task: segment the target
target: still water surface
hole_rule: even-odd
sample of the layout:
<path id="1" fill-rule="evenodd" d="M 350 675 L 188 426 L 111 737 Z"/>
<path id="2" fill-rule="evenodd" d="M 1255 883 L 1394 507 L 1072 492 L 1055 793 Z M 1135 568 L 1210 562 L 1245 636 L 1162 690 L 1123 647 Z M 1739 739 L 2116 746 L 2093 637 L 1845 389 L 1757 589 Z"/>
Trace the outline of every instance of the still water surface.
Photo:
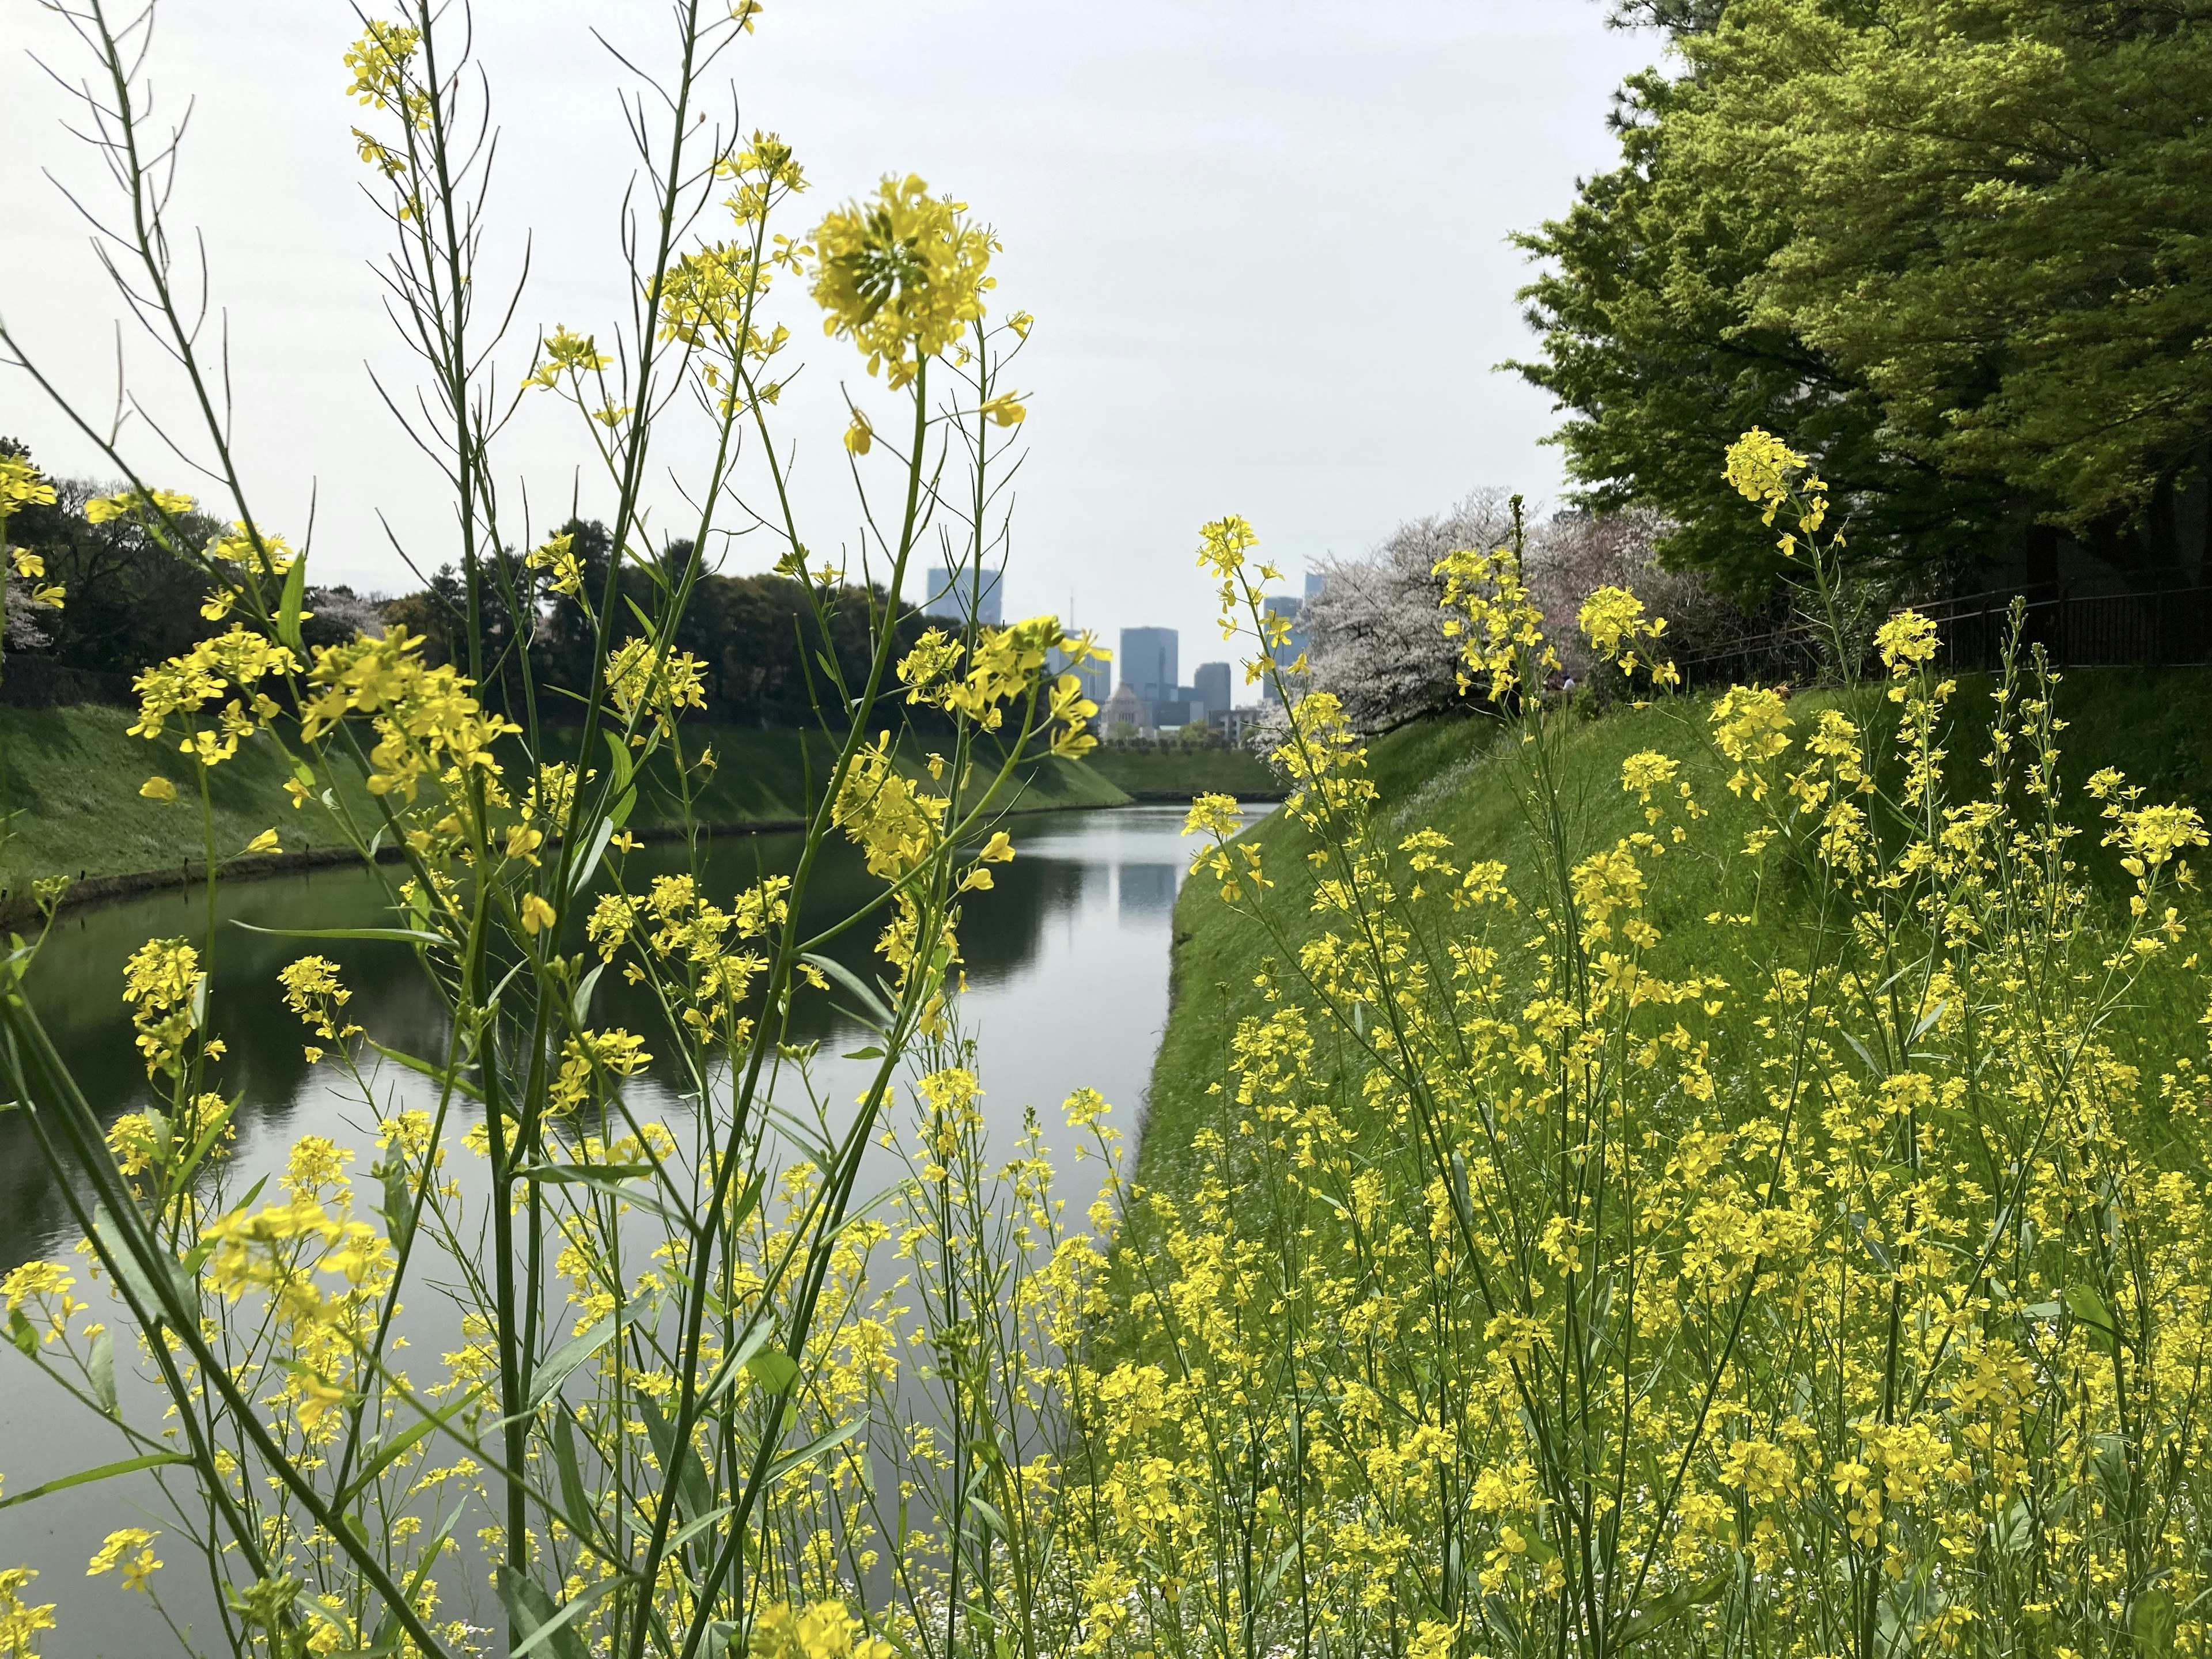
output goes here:
<path id="1" fill-rule="evenodd" d="M 1172 909 L 1188 854 L 1179 807 L 1042 814 L 1013 821 L 1018 859 L 997 869 L 994 890 L 969 898 L 960 933 L 969 975 L 961 1023 L 979 1039 L 985 1110 L 995 1152 L 1011 1151 L 1029 1106 L 1054 1129 L 1060 1100 L 1080 1085 L 1099 1089 L 1133 1141 L 1166 1008 Z M 276 969 L 310 949 L 336 958 L 356 996 L 347 1012 L 386 1045 L 433 1056 L 443 1050 L 443 1013 L 404 948 L 357 941 L 301 943 L 228 926 L 321 929 L 381 924 L 381 889 L 370 872 L 343 869 L 248 883 L 220 890 L 210 1023 L 229 1048 L 216 1074 L 225 1093 L 242 1093 L 235 1164 L 244 1179 L 281 1169 L 292 1140 L 315 1133 L 360 1149 L 356 1173 L 372 1159 L 364 1104 L 331 1067 L 306 1063 L 301 1024 L 280 1002 Z M 124 960 L 149 937 L 205 934 L 205 893 L 167 893 L 66 917 L 39 957 L 31 982 L 37 1008 L 88 1097 L 108 1118 L 146 1104 L 146 1085 L 120 995 Z M 119 1480 L 0 1510 L 0 1567 L 26 1562 L 43 1569 L 33 1601 L 58 1602 L 56 1654 L 115 1656 L 175 1651 L 175 1639 L 110 1577 L 87 1583 L 82 1565 L 112 1527 L 163 1524 L 145 1487 Z M 0 1346 L 0 1492 L 19 1492 L 77 1469 L 129 1455 L 112 1431 Z M 40 1255 L 67 1261 L 76 1235 L 20 1117 L 0 1114 L 0 1271 Z M 795 836 L 727 836 L 712 843 L 702 884 L 720 896 L 795 858 Z M 870 1067 L 835 1058 L 861 1033 L 817 1000 L 807 1037 L 822 1039 L 823 1097 L 849 1103 Z M 859 864 L 841 849 L 823 866 L 805 925 L 818 929 L 872 890 Z M 653 1030 L 647 1009 L 609 973 L 592 1006 L 593 1023 Z M 673 1068 L 653 1068 L 630 1085 L 641 1116 L 682 1111 Z M 422 1079 L 388 1066 L 375 1079 L 387 1106 L 424 1104 Z M 631 856 L 631 887 L 678 865 L 682 849 L 663 845 Z M 205 1599 L 183 1582 L 188 1559 L 179 1540 L 165 1578 L 184 1609 Z M 875 927 L 865 925 L 835 949 L 865 975 Z M 143 1424 L 159 1418 L 158 1401 L 125 1382 L 123 1408 Z M 896 1178 L 888 1160 L 874 1174 L 879 1185 Z"/>

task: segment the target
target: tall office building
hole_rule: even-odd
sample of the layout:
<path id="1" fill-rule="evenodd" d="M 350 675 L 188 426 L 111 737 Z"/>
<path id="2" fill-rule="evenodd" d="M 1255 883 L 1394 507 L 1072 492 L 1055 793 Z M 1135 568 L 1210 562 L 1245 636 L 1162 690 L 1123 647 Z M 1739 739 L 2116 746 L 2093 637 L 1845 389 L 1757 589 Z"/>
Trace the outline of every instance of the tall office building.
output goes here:
<path id="1" fill-rule="evenodd" d="M 1119 655 L 1121 684 L 1129 686 L 1137 697 L 1148 703 L 1176 702 L 1179 683 L 1177 630 L 1167 628 L 1130 628 L 1121 630 Z"/>
<path id="2" fill-rule="evenodd" d="M 1269 617 L 1282 617 L 1291 623 L 1288 636 L 1271 651 L 1274 659 L 1283 672 L 1288 673 L 1309 649 L 1309 634 L 1303 618 L 1304 603 L 1299 598 L 1289 596 L 1269 596 L 1263 600 L 1263 609 Z M 1265 685 L 1265 696 L 1271 701 L 1275 700 L 1275 689 L 1271 678 Z M 1309 578 L 1310 584 L 1317 579 Z"/>
<path id="3" fill-rule="evenodd" d="M 1054 677 L 1073 672 L 1082 687 L 1082 695 L 1103 709 L 1110 696 L 1114 686 L 1111 662 L 1091 659 L 1071 668 L 1068 655 L 1055 647 L 1048 651 L 1048 672 Z"/>
<path id="4" fill-rule="evenodd" d="M 970 604 L 975 598 L 975 572 L 971 565 L 955 571 L 935 566 L 930 567 L 922 614 L 964 626 L 968 621 Z M 982 573 L 979 621 L 988 626 L 1001 625 L 1002 572 L 988 568 Z"/>
<path id="5" fill-rule="evenodd" d="M 1225 662 L 1200 664 L 1194 671 L 1192 683 L 1197 701 L 1203 704 L 1208 716 L 1228 711 L 1232 706 L 1232 678 L 1231 665 Z"/>

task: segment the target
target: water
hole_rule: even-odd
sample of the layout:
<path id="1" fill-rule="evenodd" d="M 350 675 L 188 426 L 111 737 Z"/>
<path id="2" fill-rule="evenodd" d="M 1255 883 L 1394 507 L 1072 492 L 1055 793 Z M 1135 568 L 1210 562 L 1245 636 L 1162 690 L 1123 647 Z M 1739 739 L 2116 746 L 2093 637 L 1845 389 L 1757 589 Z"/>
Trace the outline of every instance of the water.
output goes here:
<path id="1" fill-rule="evenodd" d="M 1028 1106 L 1057 1128 L 1059 1103 L 1078 1086 L 1097 1087 L 1115 1106 L 1114 1120 L 1133 1141 L 1153 1055 L 1166 1018 L 1172 907 L 1192 845 L 1180 837 L 1181 808 L 1134 808 L 1024 817 L 1012 826 L 1019 856 L 996 870 L 994 891 L 969 896 L 960 933 L 969 975 L 961 1024 L 978 1037 L 985 1110 L 994 1151 L 1011 1150 Z M 301 1050 L 309 1036 L 278 998 L 276 969 L 312 949 L 336 959 L 356 996 L 347 1012 L 386 1045 L 436 1056 L 445 1040 L 441 1010 L 403 947 L 350 941 L 301 942 L 230 927 L 322 928 L 381 924 L 380 885 L 368 872 L 346 869 L 243 884 L 221 890 L 209 1018 L 229 1048 L 215 1075 L 225 1092 L 241 1094 L 236 1162 L 243 1176 L 280 1169 L 292 1140 L 310 1133 L 367 1149 L 365 1104 L 329 1064 L 310 1066 Z M 205 933 L 205 893 L 170 892 L 65 917 L 39 959 L 31 983 L 36 1007 L 91 1102 L 108 1119 L 147 1104 L 146 1085 L 120 995 L 124 960 L 149 938 Z M 0 1510 L 0 1567 L 25 1562 L 42 1570 L 29 1600 L 56 1602 L 61 1627 L 47 1650 L 88 1656 L 174 1651 L 175 1643 L 144 1601 L 106 1578 L 87 1582 L 82 1565 L 112 1527 L 163 1525 L 145 1486 L 121 1480 Z M 0 1346 L 0 1497 L 131 1454 L 114 1430 Z M 39 1256 L 69 1261 L 77 1234 L 20 1116 L 0 1114 L 0 1271 Z M 796 836 L 726 836 L 713 844 L 702 878 L 719 897 L 795 858 Z M 849 1103 L 869 1066 L 836 1057 L 865 1040 L 859 1027 L 816 1000 L 804 1037 L 821 1039 L 824 1097 Z M 870 890 L 864 872 L 842 848 L 823 861 L 806 924 L 823 927 Z M 593 1023 L 652 1030 L 641 997 L 606 974 L 592 1008 Z M 633 1104 L 645 1116 L 682 1110 L 673 1068 L 655 1065 L 630 1085 Z M 374 1078 L 380 1099 L 424 1104 L 422 1080 L 387 1065 Z M 182 1604 L 192 1601 L 185 1546 L 178 1540 L 155 1581 Z M 633 855 L 629 880 L 678 866 L 679 848 L 659 846 Z M 866 973 L 875 924 L 837 941 L 832 953 Z M 141 1425 L 157 1420 L 159 1402 L 125 1380 L 124 1411 Z M 870 1167 L 862 1185 L 893 1178 L 888 1162 Z M 415 1344 L 434 1352 L 434 1332 Z"/>

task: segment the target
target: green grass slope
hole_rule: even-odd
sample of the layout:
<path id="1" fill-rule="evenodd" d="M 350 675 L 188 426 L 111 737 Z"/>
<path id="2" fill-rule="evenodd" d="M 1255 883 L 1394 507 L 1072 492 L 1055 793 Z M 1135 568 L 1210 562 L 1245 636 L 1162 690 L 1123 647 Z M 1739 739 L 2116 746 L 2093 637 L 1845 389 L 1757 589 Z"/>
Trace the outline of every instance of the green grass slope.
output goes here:
<path id="1" fill-rule="evenodd" d="M 1140 1182 L 1180 1196 L 1191 1191 L 1196 1168 L 1190 1141 L 1219 1105 L 1207 1090 L 1223 1075 L 1236 1023 L 1264 1006 L 1253 979 L 1265 957 L 1285 957 L 1322 927 L 1310 904 L 1316 872 L 1306 860 L 1315 841 L 1280 812 L 1246 833 L 1263 848 L 1276 933 L 1221 902 L 1216 883 L 1201 872 L 1186 883 L 1176 907 L 1173 1009 L 1155 1065 L 1136 1176 Z M 1690 850 L 1679 848 L 1656 864 L 1647 916 L 1666 935 L 1717 908 L 1748 910 L 1753 893 L 1750 867 L 1733 852 L 1754 822 L 1752 809 L 1724 787 L 1728 771 L 1703 741 L 1708 698 L 1691 697 L 1639 710 L 1620 709 L 1573 726 L 1564 744 L 1560 780 L 1569 843 L 1585 854 L 1644 826 L 1639 805 L 1620 787 L 1620 764 L 1628 755 L 1654 748 L 1682 759 L 1698 801 L 1713 814 Z M 2077 671 L 2061 682 L 2057 698 L 2072 820 L 2086 832 L 2076 845 L 2095 884 L 2118 899 L 2124 883 L 2111 852 L 2100 848 L 2095 805 L 2078 794 L 2080 783 L 2100 766 L 2117 765 L 2151 796 L 2212 807 L 2212 671 Z M 1533 840 L 1497 726 L 1486 721 L 1448 721 L 1405 727 L 1370 745 L 1380 836 L 1393 846 L 1416 830 L 1435 829 L 1453 842 L 1457 860 L 1503 859 L 1517 872 L 1528 870 Z M 2179 979 L 2148 981 L 2124 1024 L 2146 1061 L 2202 1041 L 2188 988 Z M 1977 787 L 1987 723 L 1989 680 L 1977 676 L 1960 684 L 1946 743 L 1954 790 Z M 1696 971 L 1723 973 L 1791 949 L 1797 919 L 1786 900 L 1770 900 L 1758 925 L 1730 933 L 1736 964 L 1701 958 Z M 1808 694 L 1791 704 L 1801 727 L 1831 696 Z M 1671 939 L 1653 963 L 1662 972 L 1686 971 L 1667 956 Z M 1701 927 L 1691 936 L 1710 954 L 1716 934 Z"/>
<path id="2" fill-rule="evenodd" d="M 96 878 L 179 870 L 204 856 L 195 768 L 173 745 L 128 737 L 129 711 L 86 704 L 50 710 L 0 707 L 0 912 L 21 898 L 33 880 L 53 875 Z M 835 750 L 818 733 L 688 724 L 683 730 L 689 755 L 711 745 L 717 765 L 694 790 L 693 814 L 704 825 L 738 826 L 797 821 L 834 764 Z M 282 788 L 287 774 L 273 744 L 256 737 L 208 776 L 218 856 L 229 856 L 264 830 L 276 828 L 288 854 L 336 848 L 338 840 L 314 811 L 295 811 Z M 1048 758 L 1030 770 L 1004 804 L 1010 811 L 1118 806 L 1130 796 L 1083 763 Z M 650 763 L 632 827 L 646 832 L 681 821 L 682 806 L 671 757 L 664 753 Z M 177 785 L 179 802 L 168 805 L 140 797 L 141 784 L 158 774 Z M 358 811 L 374 817 L 365 792 L 341 782 Z"/>
<path id="3" fill-rule="evenodd" d="M 1087 764 L 1100 776 L 1136 799 L 1188 799 L 1204 793 L 1223 793 L 1249 799 L 1280 799 L 1283 783 L 1258 757 L 1244 750 L 1161 748 L 1132 744 L 1100 746 L 1087 757 Z"/>

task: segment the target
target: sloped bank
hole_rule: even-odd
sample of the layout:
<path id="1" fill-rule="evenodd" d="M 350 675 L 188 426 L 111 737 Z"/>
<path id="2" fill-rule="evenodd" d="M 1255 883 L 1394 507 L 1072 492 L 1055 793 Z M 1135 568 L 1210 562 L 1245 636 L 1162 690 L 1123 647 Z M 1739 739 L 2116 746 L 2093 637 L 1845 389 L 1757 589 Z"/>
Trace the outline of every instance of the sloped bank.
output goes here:
<path id="1" fill-rule="evenodd" d="M 194 765 L 171 745 L 129 737 L 127 712 L 95 704 L 39 710 L 0 706 L 0 926 L 18 926 L 38 914 L 32 883 L 53 876 L 70 876 L 64 908 L 204 881 L 205 850 Z M 704 834 L 748 834 L 802 827 L 809 793 L 827 775 L 836 753 L 817 734 L 798 731 L 686 726 L 688 753 L 712 747 L 719 764 L 693 792 L 693 814 Z M 359 856 L 312 812 L 295 811 L 283 788 L 287 775 L 274 744 L 258 736 L 208 775 L 215 844 L 240 855 L 218 860 L 222 879 L 247 878 L 354 863 Z M 1023 812 L 1126 805 L 1132 796 L 1080 762 L 1048 758 L 1030 772 L 1010 810 Z M 665 757 L 651 766 L 630 827 L 643 840 L 680 836 L 681 807 Z M 180 797 L 175 804 L 148 800 L 137 792 L 150 775 L 167 776 Z M 375 807 L 356 782 L 341 777 L 337 785 L 360 817 L 373 822 Z M 241 851 L 256 836 L 274 828 L 283 850 L 250 856 Z"/>

